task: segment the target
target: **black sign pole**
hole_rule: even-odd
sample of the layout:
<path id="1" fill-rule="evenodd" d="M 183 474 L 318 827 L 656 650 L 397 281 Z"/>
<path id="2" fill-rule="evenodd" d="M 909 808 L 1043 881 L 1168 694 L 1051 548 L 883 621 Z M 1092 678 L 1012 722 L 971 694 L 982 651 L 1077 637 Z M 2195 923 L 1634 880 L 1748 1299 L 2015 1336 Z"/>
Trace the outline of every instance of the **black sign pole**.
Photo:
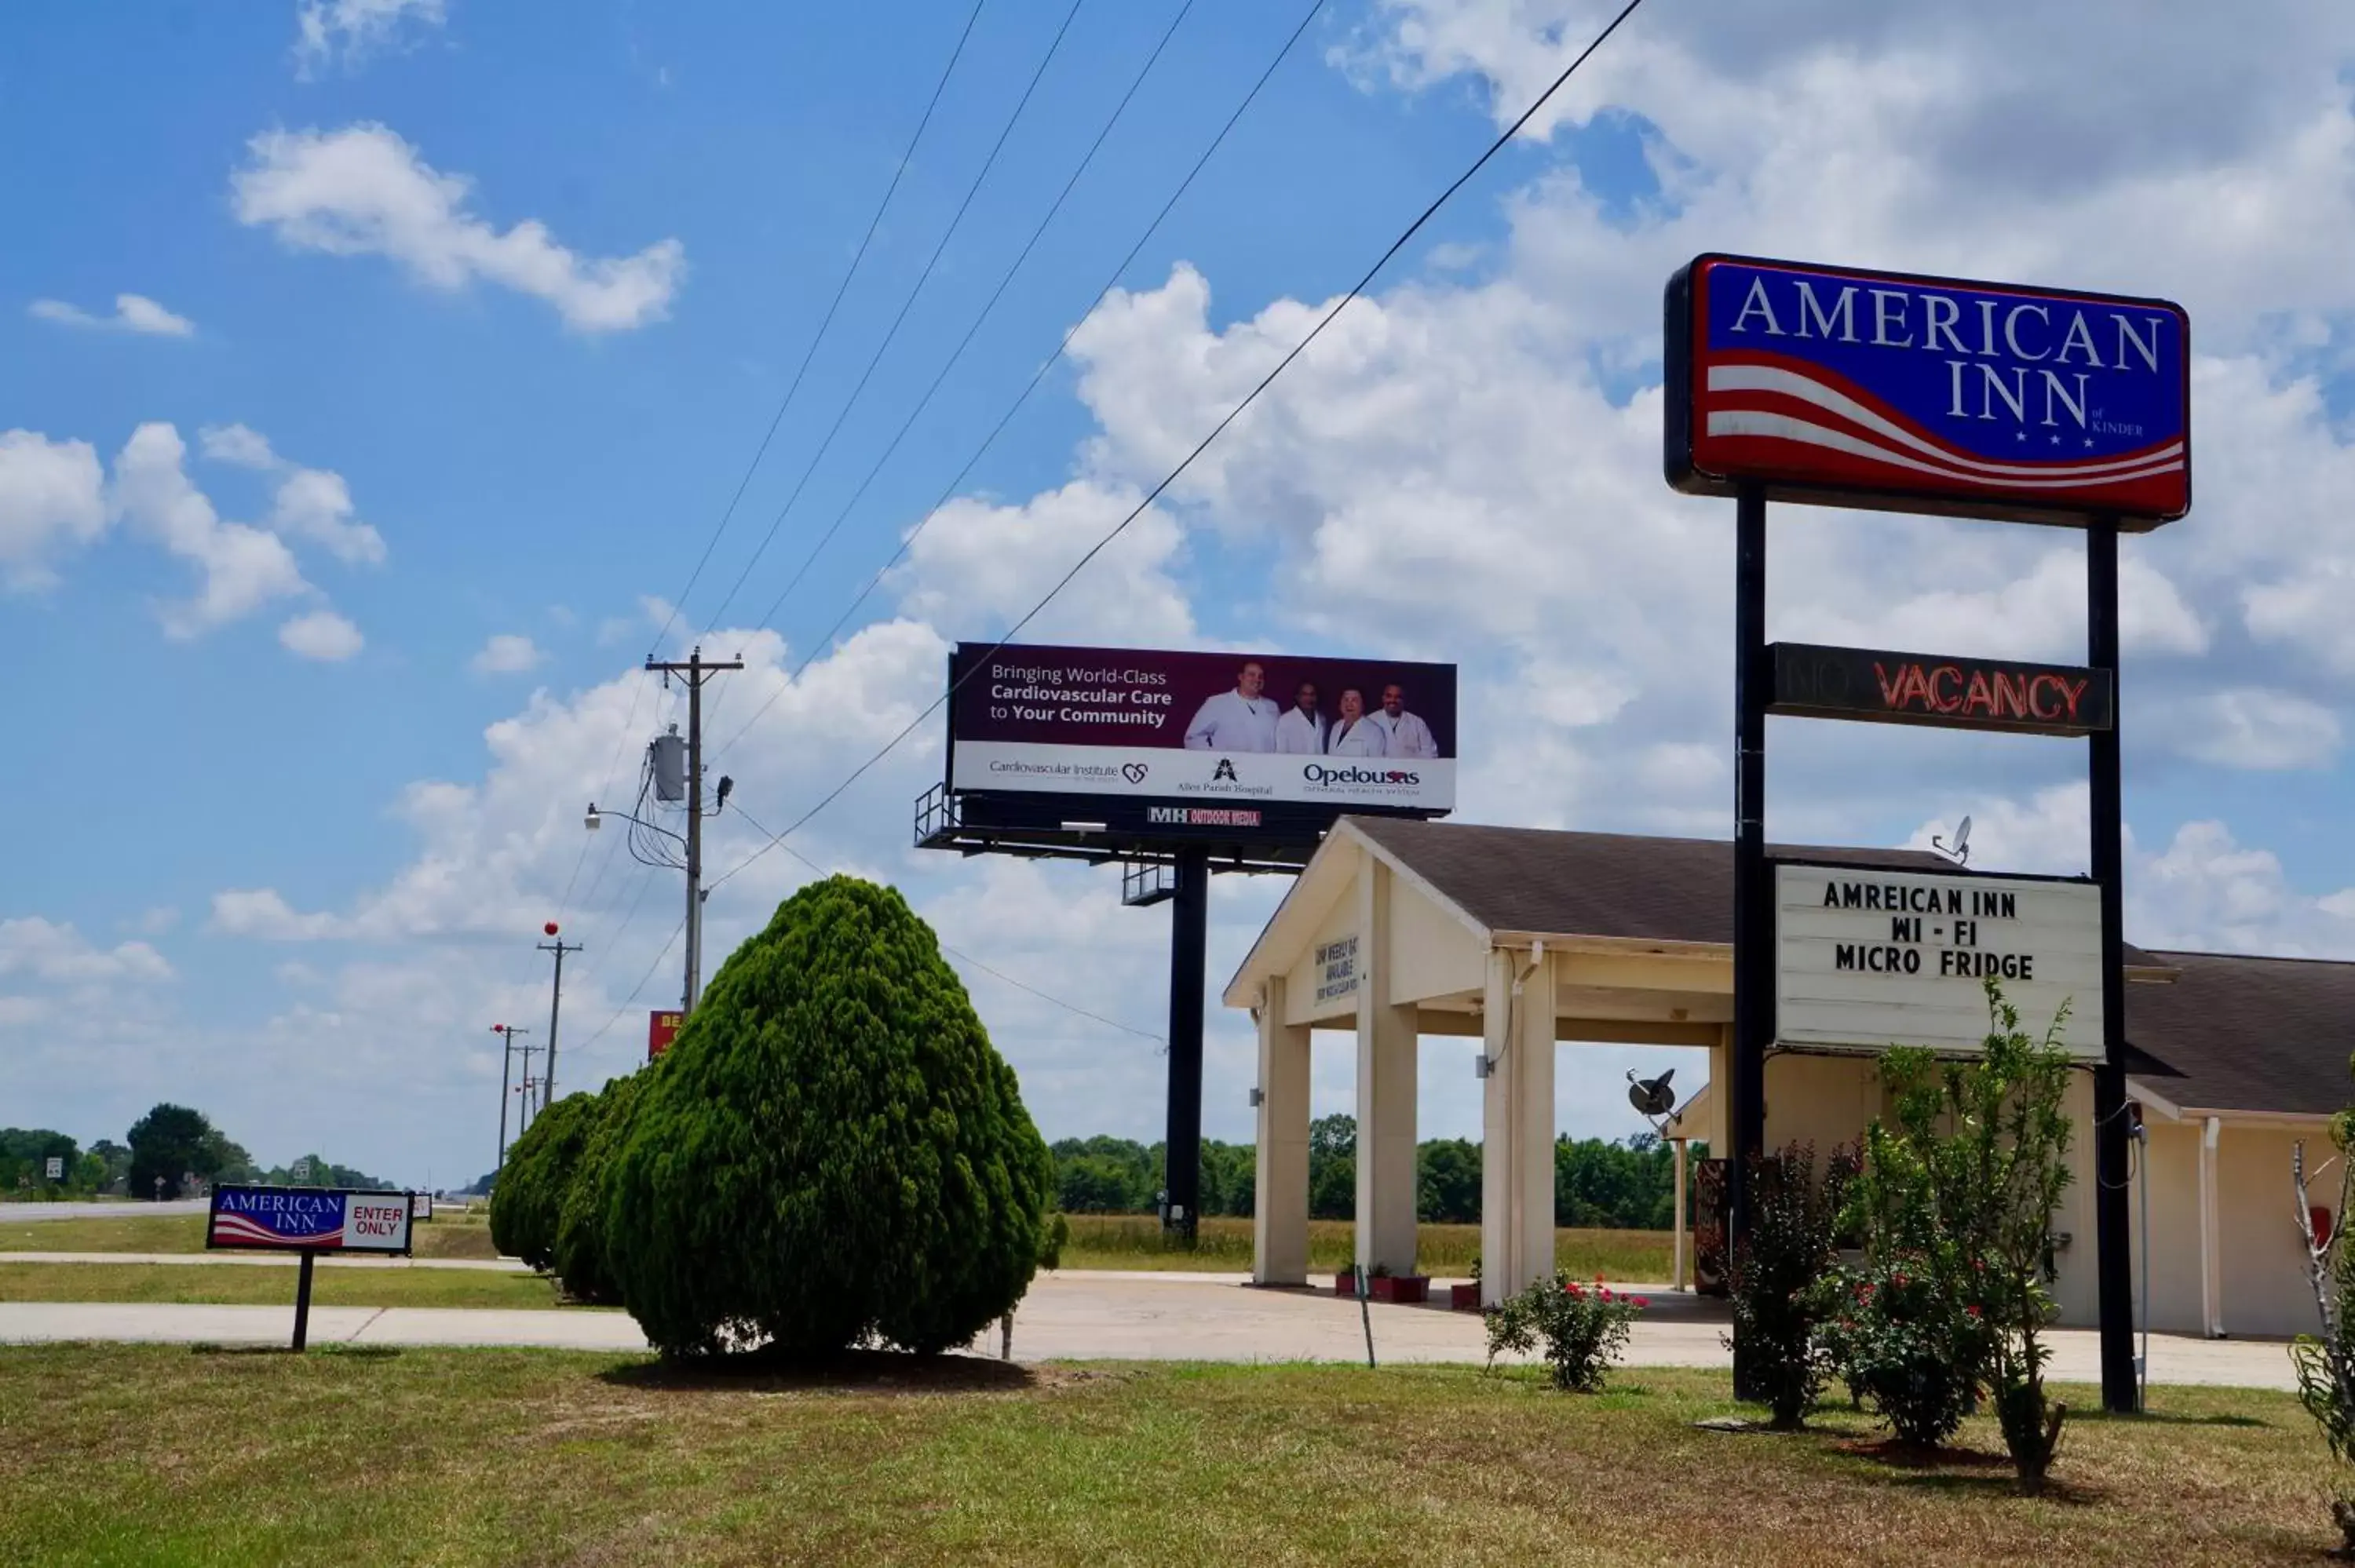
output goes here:
<path id="1" fill-rule="evenodd" d="M 1209 884 L 1211 874 L 1206 850 L 1188 847 L 1176 854 L 1177 883 L 1172 906 L 1167 1122 L 1165 1150 L 1164 1228 L 1190 1243 L 1196 1237 L 1199 1211 L 1204 1012 Z"/>
<path id="2" fill-rule="evenodd" d="M 1766 499 L 1763 485 L 1751 481 L 1741 485 L 1737 497 L 1736 672 L 1737 748 L 1734 867 L 1734 1020 L 1727 1100 L 1727 1120 L 1732 1147 L 1727 1153 L 1728 1264 L 1737 1255 L 1749 1234 L 1752 1160 L 1764 1152 L 1764 1059 L 1773 1037 L 1773 906 L 1764 834 L 1766 710 L 1771 693 L 1766 648 Z M 1737 1334 L 1734 1349 L 1736 1394 L 1742 1397 L 1749 1383 L 1744 1349 Z"/>
<path id="3" fill-rule="evenodd" d="M 2103 1400 L 2106 1410 L 2126 1414 L 2138 1408 L 2134 1351 L 2131 1244 L 2128 1228 L 2128 1128 L 2126 1117 L 2126 1033 L 2122 919 L 2122 779 L 2116 671 L 2119 660 L 2118 534 L 2115 518 L 2100 518 L 2087 525 L 2088 663 L 2112 673 L 2113 723 L 2090 736 L 2091 863 L 2100 893 L 2104 1054 L 2094 1075 L 2096 1270 Z"/>
<path id="4" fill-rule="evenodd" d="M 298 1281 L 292 1345 L 292 1351 L 301 1352 L 306 1349 L 308 1315 L 310 1308 L 315 1253 L 308 1247 L 300 1250 Z"/>

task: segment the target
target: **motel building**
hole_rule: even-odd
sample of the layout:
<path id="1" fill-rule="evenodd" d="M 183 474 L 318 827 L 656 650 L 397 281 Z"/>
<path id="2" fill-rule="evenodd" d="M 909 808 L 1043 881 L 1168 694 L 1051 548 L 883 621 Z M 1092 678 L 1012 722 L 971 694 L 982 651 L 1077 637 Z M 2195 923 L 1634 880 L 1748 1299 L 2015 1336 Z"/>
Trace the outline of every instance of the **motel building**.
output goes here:
<path id="1" fill-rule="evenodd" d="M 1358 1264 L 1402 1275 L 1416 1272 L 1417 1059 L 1425 1047 L 1457 1054 L 1483 1083 L 1482 1298 L 1491 1304 L 1551 1270 L 1557 1050 L 1588 1042 L 1673 1045 L 1708 1052 L 1710 1083 L 1725 1082 L 1732 1013 L 1732 844 L 1726 842 L 1350 817 L 1329 832 L 1225 990 L 1225 1004 L 1252 1012 L 1259 1038 L 1254 1279 L 1270 1287 L 1306 1284 L 1311 1049 L 1355 1049 Z M 2144 1118 L 2129 1192 L 2138 1327 L 2147 1244 L 2147 1326 L 2162 1333 L 2285 1337 L 2317 1326 L 2292 1189 L 2292 1147 L 2304 1142 L 2316 1206 L 2336 1208 L 2339 1185 L 2327 1124 L 2355 1095 L 2355 964 L 2127 948 L 2125 953 L 2129 1096 Z M 1785 1033 L 1764 1066 L 1766 1146 L 1811 1141 L 1820 1163 L 1836 1145 L 1856 1143 L 1883 1107 L 1872 1052 L 1789 1044 Z M 2059 1215 L 2056 1295 L 2062 1324 L 2095 1325 L 2092 1073 L 2083 1071 L 2073 1091 L 2075 1175 Z M 1774 849 L 1776 863 L 1805 863 L 1803 890 L 1858 884 L 2018 886 L 1916 852 Z M 2050 1023 L 2056 986 L 2098 979 L 2098 946 L 2072 970 L 2065 954 L 2045 952 L 2030 983 L 2007 986 L 2031 1034 Z M 1721 1098 L 1705 1090 L 1678 1110 L 1671 1135 L 1728 1149 Z M 1922 973 L 1888 979 L 1902 998 L 1951 986 L 1985 1018 L 1977 978 L 1936 975 L 1935 941 Z M 2101 1030 L 2073 989 L 2072 1049 L 2098 1054 Z M 2057 897 L 2090 887 L 2046 879 Z M 1902 1009 L 1876 1015 L 1902 1029 Z"/>

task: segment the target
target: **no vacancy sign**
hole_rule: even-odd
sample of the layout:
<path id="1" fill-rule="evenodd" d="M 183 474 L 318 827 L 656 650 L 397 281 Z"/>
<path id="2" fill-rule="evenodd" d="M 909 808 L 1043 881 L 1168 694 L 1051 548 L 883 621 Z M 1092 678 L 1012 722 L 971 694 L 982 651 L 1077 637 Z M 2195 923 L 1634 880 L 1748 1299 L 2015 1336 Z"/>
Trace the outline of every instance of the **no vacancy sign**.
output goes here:
<path id="1" fill-rule="evenodd" d="M 1892 1044 L 1920 1045 L 1949 1056 L 1977 1054 L 1989 1028 L 1984 980 L 1998 979 L 2029 1033 L 2041 1037 L 2064 1002 L 2070 1010 L 2061 1042 L 2080 1060 L 2099 1061 L 2104 1053 L 2099 888 L 2084 881 L 1902 872 L 1866 867 L 1783 863 L 1775 866 L 1776 1042 L 1796 1048 L 1878 1052 Z"/>

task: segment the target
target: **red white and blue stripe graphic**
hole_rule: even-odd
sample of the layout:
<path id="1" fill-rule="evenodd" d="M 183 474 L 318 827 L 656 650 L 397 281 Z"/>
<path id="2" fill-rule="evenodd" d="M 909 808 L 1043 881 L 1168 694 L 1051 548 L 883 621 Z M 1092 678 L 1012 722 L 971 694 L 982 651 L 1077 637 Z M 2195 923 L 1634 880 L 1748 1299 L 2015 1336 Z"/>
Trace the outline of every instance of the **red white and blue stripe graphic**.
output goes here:
<path id="1" fill-rule="evenodd" d="M 218 1213 L 213 1216 L 212 1237 L 215 1244 L 296 1248 L 342 1241 L 344 1226 L 339 1212 L 332 1216 L 332 1223 L 321 1224 L 312 1216 L 304 1216 L 304 1229 L 272 1228 L 243 1214 Z M 279 1225 L 288 1224 L 290 1217 L 272 1216 Z"/>
<path id="2" fill-rule="evenodd" d="M 1768 471 L 1796 481 L 1827 480 L 1860 486 L 1950 489 L 1954 492 L 2055 495 L 2126 508 L 2165 510 L 2188 468 L 2188 443 L 2180 439 L 2155 442 L 2118 455 L 2085 460 L 2070 457 L 1999 461 L 1983 458 L 1935 435 L 1844 378 L 1801 360 L 1768 353 L 1717 357 L 1705 366 L 1695 451 L 1708 468 Z M 2062 437 L 2020 431 L 2022 447 L 2036 440 L 2059 446 Z"/>

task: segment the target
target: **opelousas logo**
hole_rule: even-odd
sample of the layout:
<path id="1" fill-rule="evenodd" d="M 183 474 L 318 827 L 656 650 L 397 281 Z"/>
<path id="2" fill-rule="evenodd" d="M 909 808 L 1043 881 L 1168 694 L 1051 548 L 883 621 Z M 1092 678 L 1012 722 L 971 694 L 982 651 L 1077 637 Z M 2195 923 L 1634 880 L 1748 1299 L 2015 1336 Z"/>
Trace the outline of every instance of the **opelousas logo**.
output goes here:
<path id="1" fill-rule="evenodd" d="M 1316 785 L 1370 785 L 1401 787 L 1417 787 L 1421 781 L 1419 772 L 1401 769 L 1372 769 L 1351 766 L 1336 768 L 1312 763 L 1304 768 L 1303 777 L 1305 782 Z"/>

